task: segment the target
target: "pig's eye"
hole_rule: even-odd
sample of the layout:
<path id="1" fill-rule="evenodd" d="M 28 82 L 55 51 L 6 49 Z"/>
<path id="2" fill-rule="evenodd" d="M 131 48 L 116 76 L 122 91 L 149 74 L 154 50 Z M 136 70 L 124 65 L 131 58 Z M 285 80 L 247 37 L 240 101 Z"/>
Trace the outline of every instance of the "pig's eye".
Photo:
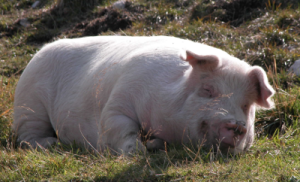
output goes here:
<path id="1" fill-rule="evenodd" d="M 206 97 L 211 98 L 212 98 L 212 95 L 211 90 L 207 89 L 204 89 L 204 90 Z"/>
<path id="2" fill-rule="evenodd" d="M 212 98 L 215 97 L 216 94 L 214 90 L 213 86 L 205 84 L 204 84 L 199 91 L 198 94 L 200 97 Z"/>
<path id="3" fill-rule="evenodd" d="M 198 94 L 200 97 L 212 98 L 213 96 L 212 91 L 210 89 L 204 88 L 203 89 L 202 88 Z"/>

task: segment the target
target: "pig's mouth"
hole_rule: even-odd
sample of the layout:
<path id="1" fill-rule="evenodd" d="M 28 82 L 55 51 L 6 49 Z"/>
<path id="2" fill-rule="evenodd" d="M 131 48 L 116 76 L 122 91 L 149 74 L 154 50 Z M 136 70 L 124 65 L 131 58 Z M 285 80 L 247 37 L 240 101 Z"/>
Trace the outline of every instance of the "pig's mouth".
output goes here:
<path id="1" fill-rule="evenodd" d="M 233 148 L 239 144 L 240 142 L 244 137 L 247 131 L 247 129 L 243 126 L 236 124 L 227 123 L 221 127 L 219 131 L 219 138 L 221 142 L 221 148 Z"/>

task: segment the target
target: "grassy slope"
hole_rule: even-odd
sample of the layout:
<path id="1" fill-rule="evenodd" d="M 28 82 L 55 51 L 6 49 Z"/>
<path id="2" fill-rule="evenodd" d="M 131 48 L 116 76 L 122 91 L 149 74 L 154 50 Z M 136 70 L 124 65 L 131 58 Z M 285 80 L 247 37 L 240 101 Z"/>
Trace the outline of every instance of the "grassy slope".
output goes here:
<path id="1" fill-rule="evenodd" d="M 0 144 L 1 151 L 0 158 L 0 181 L 40 181 L 44 180 L 55 181 L 103 181 L 107 180 L 120 181 L 157 181 L 183 180 L 228 181 L 300 181 L 300 138 L 299 125 L 300 105 L 299 78 L 286 74 L 287 69 L 299 56 L 300 22 L 300 11 L 297 1 L 243 0 L 245 1 L 234 0 L 224 3 L 207 1 L 173 0 L 137 0 L 127 4 L 125 10 L 114 10 L 110 8 L 111 1 L 96 2 L 98 6 L 91 10 L 85 5 L 80 9 L 72 7 L 72 3 L 60 9 L 56 9 L 51 1 L 44 0 L 40 8 L 34 9 L 29 8 L 33 0 L 10 1 L 0 0 L 0 9 L 3 13 L 0 17 Z M 75 37 L 98 34 L 145 35 L 171 35 L 205 43 L 225 50 L 231 54 L 252 64 L 263 66 L 268 72 L 269 79 L 277 91 L 275 98 L 276 108 L 270 111 L 260 111 L 257 116 L 256 129 L 258 138 L 249 152 L 240 156 L 224 156 L 201 149 L 194 149 L 187 146 L 169 146 L 167 151 L 156 153 L 142 154 L 127 158 L 120 156 L 112 156 L 108 153 L 102 154 L 92 154 L 75 146 L 58 146 L 48 150 L 23 150 L 16 147 L 10 129 L 12 121 L 12 106 L 14 89 L 21 72 L 36 51 L 45 43 L 64 37 Z M 19 21 L 26 17 L 31 26 L 25 27 L 21 26 Z"/>

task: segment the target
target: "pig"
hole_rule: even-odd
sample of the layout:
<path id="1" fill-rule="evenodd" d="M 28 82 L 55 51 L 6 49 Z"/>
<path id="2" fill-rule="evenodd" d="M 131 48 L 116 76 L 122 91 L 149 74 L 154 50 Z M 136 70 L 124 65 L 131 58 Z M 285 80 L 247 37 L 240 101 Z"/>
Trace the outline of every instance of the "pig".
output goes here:
<path id="1" fill-rule="evenodd" d="M 164 143 L 175 143 L 200 145 L 217 150 L 233 153 L 238 153 L 248 150 L 254 140 L 254 124 L 256 108 L 272 108 L 274 104 L 271 98 L 275 92 L 268 82 L 267 74 L 261 67 L 253 66 L 219 49 L 203 44 L 178 38 L 166 36 L 139 37 L 121 36 L 97 36 L 71 39 L 62 39 L 44 46 L 30 61 L 20 78 L 15 91 L 13 131 L 17 134 L 19 142 L 28 144 L 33 147 L 48 147 L 59 141 L 65 144 L 70 144 L 74 143 L 92 150 L 101 151 L 108 149 L 119 154 L 130 154 L 151 149 L 160 149 Z M 141 130 L 151 135 L 155 139 L 143 142 L 140 135 Z"/>

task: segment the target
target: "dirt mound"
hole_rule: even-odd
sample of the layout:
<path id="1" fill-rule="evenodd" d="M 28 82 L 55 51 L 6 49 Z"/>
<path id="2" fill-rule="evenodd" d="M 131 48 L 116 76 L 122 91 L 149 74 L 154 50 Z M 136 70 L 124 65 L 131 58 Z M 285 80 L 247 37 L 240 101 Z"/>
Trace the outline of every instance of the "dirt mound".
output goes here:
<path id="1" fill-rule="evenodd" d="M 120 9 L 111 7 L 101 9 L 96 12 L 92 12 L 92 9 L 88 8 L 78 9 L 75 10 L 65 5 L 64 8 L 62 8 L 55 6 L 49 10 L 49 13 L 43 13 L 41 18 L 36 18 L 32 20 L 33 23 L 36 30 L 25 40 L 29 43 L 42 43 L 50 41 L 55 37 L 63 33 L 67 34 L 71 37 L 89 36 L 96 35 L 109 30 L 114 31 L 123 30 L 132 26 L 132 23 L 138 19 L 141 19 L 143 16 L 144 7 L 140 5 L 136 5 L 128 1 L 125 2 L 125 7 Z"/>
<path id="2" fill-rule="evenodd" d="M 194 6 L 191 16 L 191 20 L 198 19 L 203 19 L 204 21 L 211 20 L 215 20 L 225 22 L 231 25 L 236 27 L 246 21 L 252 20 L 262 15 L 264 9 L 276 10 L 277 9 L 284 6 L 289 6 L 292 4 L 296 4 L 295 0 L 288 0 L 283 2 L 282 0 L 276 0 L 272 1 L 266 0 L 236 0 L 226 1 L 220 0 L 215 3 L 211 3 L 211 1 L 205 1 Z"/>
<path id="3" fill-rule="evenodd" d="M 131 26 L 133 21 L 136 19 L 133 15 L 126 11 L 119 12 L 118 10 L 110 8 L 104 8 L 100 13 L 100 17 L 88 22 L 79 23 L 76 27 L 76 28 L 83 29 L 83 35 L 97 35 L 102 32 L 105 32 L 109 30 L 113 31 L 122 30 L 123 30 Z"/>
<path id="4" fill-rule="evenodd" d="M 123 8 L 114 8 L 112 7 L 104 8 L 97 12 L 92 15 L 92 18 L 85 19 L 84 21 L 77 23 L 74 27 L 70 32 L 76 33 L 77 32 L 81 32 L 81 36 L 91 36 L 101 34 L 102 32 L 123 30 L 132 26 L 132 22 L 143 19 L 144 6 L 140 5 L 136 5 L 128 1 L 125 2 L 125 7 Z"/>

